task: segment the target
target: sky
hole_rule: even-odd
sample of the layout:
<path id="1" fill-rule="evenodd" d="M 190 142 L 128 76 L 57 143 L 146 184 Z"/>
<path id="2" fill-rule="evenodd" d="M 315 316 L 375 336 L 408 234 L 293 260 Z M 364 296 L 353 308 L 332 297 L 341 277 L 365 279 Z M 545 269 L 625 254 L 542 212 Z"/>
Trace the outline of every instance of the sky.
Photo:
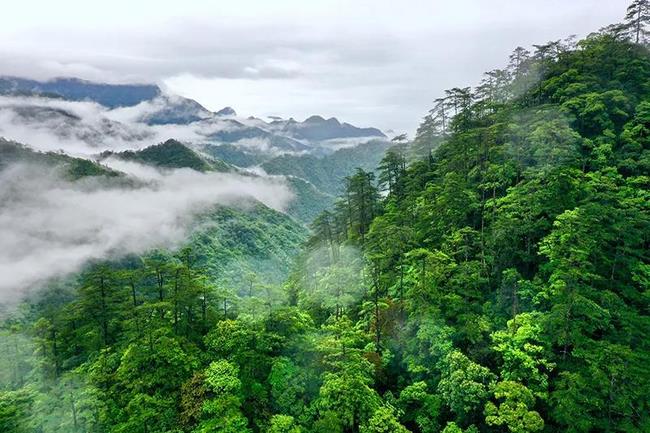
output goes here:
<path id="1" fill-rule="evenodd" d="M 156 0 L 122 0 L 100 1 L 78 0 L 23 0 L 3 3 L 0 30 L 0 74 L 42 79 L 66 75 L 103 82 L 154 82 L 170 92 L 195 99 L 212 111 L 231 105 L 241 115 L 293 117 L 301 120 L 312 114 L 335 117 L 359 126 L 375 126 L 386 130 L 413 133 L 421 119 L 444 89 L 478 84 L 484 71 L 504 66 L 511 51 L 518 45 L 526 47 L 575 34 L 582 36 L 621 19 L 629 0 L 236 0 Z"/>

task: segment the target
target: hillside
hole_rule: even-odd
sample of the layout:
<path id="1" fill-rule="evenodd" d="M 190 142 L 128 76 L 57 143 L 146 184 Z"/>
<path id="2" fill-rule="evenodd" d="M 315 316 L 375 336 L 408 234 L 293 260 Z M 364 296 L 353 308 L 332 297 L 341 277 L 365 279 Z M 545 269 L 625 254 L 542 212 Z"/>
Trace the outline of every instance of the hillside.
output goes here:
<path id="1" fill-rule="evenodd" d="M 217 159 L 205 157 L 180 142 L 171 139 L 165 142 L 136 151 L 110 152 L 103 152 L 100 156 L 100 161 L 109 158 L 116 158 L 164 169 L 190 168 L 200 172 L 238 172 L 237 168 Z M 308 182 L 300 178 L 288 176 L 286 180 L 295 197 L 289 204 L 286 213 L 302 223 L 307 224 L 311 223 L 316 215 L 333 203 L 334 197 L 319 190 Z M 257 175 L 248 172 L 247 176 L 256 177 Z"/>
<path id="2" fill-rule="evenodd" d="M 169 169 L 180 168 L 190 168 L 201 172 L 210 171 L 216 171 L 225 172 L 232 171 L 234 168 L 219 160 L 213 159 L 208 159 L 199 154 L 185 145 L 173 139 L 170 139 L 157 145 L 150 146 L 141 150 L 133 151 L 114 152 L 106 151 L 101 154 L 101 158 L 113 157 L 127 161 L 136 162 L 156 167 Z"/>
<path id="3" fill-rule="evenodd" d="M 644 335 L 650 325 L 647 272 L 649 260 L 650 198 L 648 193 L 649 155 L 650 62 L 646 48 L 627 41 L 614 26 L 573 45 L 569 42 L 540 44 L 534 54 L 518 47 L 508 68 L 490 72 L 478 89 L 449 89 L 422 123 L 416 143 L 428 140 L 441 143 L 431 158 L 407 166 L 401 154 L 390 152 L 382 162 L 377 183 L 370 173 L 359 171 L 350 181 L 336 208 L 321 215 L 315 223 L 311 252 L 327 251 L 322 263 L 308 252 L 293 284 L 302 293 L 301 304 L 334 333 L 346 332 L 361 357 L 344 356 L 324 379 L 321 390 L 339 379 L 374 382 L 354 406 L 381 408 L 380 396 L 404 412 L 382 414 L 382 423 L 402 422 L 396 431 L 492 432 L 553 432 L 646 431 L 650 396 L 650 348 Z M 371 286 L 358 300 L 350 285 L 334 299 L 319 298 L 330 276 L 346 268 L 346 259 L 338 258 L 351 244 L 362 250 Z M 353 337 L 355 330 L 368 326 L 364 336 Z M 337 431 L 354 430 L 353 420 Z M 378 188 L 388 192 L 386 199 L 379 199 Z M 497 75 L 508 78 L 498 82 L 488 78 Z M 457 115 L 442 120 L 456 106 Z M 323 393 L 313 399 L 322 402 Z"/>
<path id="4" fill-rule="evenodd" d="M 444 89 L 422 121 L 413 140 L 378 141 L 333 151 L 253 157 L 228 145 L 217 152 L 257 163 L 272 176 L 213 172 L 210 159 L 175 141 L 126 154 L 128 159 L 155 166 L 196 170 L 161 170 L 161 181 L 146 188 L 156 196 L 130 195 L 116 212 L 109 203 L 80 237 L 73 229 L 74 215 L 103 203 L 71 197 L 72 209 L 65 218 L 41 217 L 23 244 L 73 234 L 69 253 L 89 236 L 105 243 L 116 238 L 100 230 L 117 218 L 137 227 L 116 246 L 133 249 L 129 255 L 88 261 L 79 272 L 53 282 L 2 316 L 0 331 L 0 432 L 16 433 L 648 433 L 650 425 L 650 157 L 650 1 L 633 0 L 624 22 L 603 28 L 578 41 L 571 38 L 515 49 L 502 68 L 489 71 L 477 86 Z M 59 188 L 94 194 L 98 186 L 87 176 L 76 176 L 68 183 L 56 181 L 46 197 L 55 212 Z M 4 144 L 13 161 L 26 158 L 76 165 L 67 155 L 37 154 L 14 144 Z M 171 229 L 178 244 L 141 251 L 133 246 Z M 274 175 L 283 175 L 301 201 L 288 204 L 293 214 L 310 223 L 310 231 L 279 210 L 290 195 L 286 184 Z M 0 215 L 5 224 L 32 219 L 37 199 L 10 218 Z M 133 218 L 126 211 L 146 200 L 158 206 L 143 207 L 146 218 Z M 26 175 L 8 181 L 9 196 L 30 180 Z M 179 211 L 151 227 L 150 218 L 175 206 Z M 228 187 L 205 197 L 211 178 Z M 177 230 L 193 208 L 189 233 Z M 85 171 L 103 174 L 101 166 L 91 163 Z M 47 231 L 57 219 L 67 230 Z M 52 185 L 30 182 L 32 192 Z M 20 245 L 5 258 L 26 252 Z M 314 116 L 305 122 L 335 122 Z M 197 146 L 208 155 L 211 143 Z M 126 189 L 110 196 L 124 198 Z M 5 229 L 5 240 L 16 234 Z"/>
<path id="5" fill-rule="evenodd" d="M 269 285 L 282 283 L 286 278 L 293 260 L 307 235 L 307 231 L 287 216 L 259 204 L 252 203 L 243 209 L 219 207 L 201 217 L 198 227 L 187 244 L 196 258 L 196 263 L 206 274 L 211 281 L 236 293 L 245 292 L 249 287 L 252 274 L 259 281 Z"/>
<path id="6" fill-rule="evenodd" d="M 339 193 L 344 178 L 352 174 L 357 167 L 372 171 L 378 166 L 390 144 L 383 141 L 372 141 L 353 147 L 340 149 L 330 154 L 322 156 L 306 155 L 293 155 L 287 154 L 278 156 L 261 164 L 262 168 L 269 174 L 288 175 L 298 177 L 306 180 L 325 193 L 335 195 Z"/>
<path id="7" fill-rule="evenodd" d="M 296 198 L 290 204 L 286 211 L 290 215 L 307 225 L 311 224 L 317 215 L 334 203 L 335 196 L 322 192 L 313 185 L 303 179 L 291 176 L 287 176 L 287 181 Z"/>
<path id="8" fill-rule="evenodd" d="M 71 180 L 77 180 L 87 176 L 122 177 L 122 174 L 102 165 L 98 164 L 86 159 L 78 158 L 74 158 L 64 154 L 52 152 L 38 152 L 33 150 L 27 146 L 0 138 L 0 171 L 16 163 L 32 163 L 51 167 L 56 166 L 60 166 Z"/>
<path id="9" fill-rule="evenodd" d="M 192 238 L 187 241 L 187 246 L 193 250 L 204 269 L 209 273 L 211 282 L 226 281 L 229 286 L 240 284 L 244 274 L 255 273 L 261 280 L 278 283 L 285 279 L 293 257 L 306 236 L 306 229 L 283 213 L 270 209 L 253 199 L 242 196 L 235 207 L 218 205 L 209 211 L 201 213 L 193 223 Z M 45 172 L 52 170 L 63 173 L 65 178 L 81 188 L 91 180 L 97 181 L 99 188 L 118 188 L 117 191 L 136 191 L 148 181 L 133 177 L 86 159 L 74 158 L 64 154 L 37 152 L 22 144 L 0 140 L 0 171 L 21 164 L 31 165 Z M 198 171 L 219 171 L 218 161 L 207 161 L 180 143 L 170 140 L 162 144 L 139 151 L 116 154 L 112 156 L 163 168 L 192 168 Z M 303 209 L 302 203 L 294 203 L 292 208 Z"/>

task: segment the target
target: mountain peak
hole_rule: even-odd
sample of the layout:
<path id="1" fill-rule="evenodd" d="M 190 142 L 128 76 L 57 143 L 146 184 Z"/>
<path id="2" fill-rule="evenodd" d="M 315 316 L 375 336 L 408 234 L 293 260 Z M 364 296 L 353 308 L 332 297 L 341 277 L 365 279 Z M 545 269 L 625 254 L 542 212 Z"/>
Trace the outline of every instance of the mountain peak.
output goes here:
<path id="1" fill-rule="evenodd" d="M 232 108 L 228 106 L 220 110 L 215 113 L 218 116 L 236 116 L 236 111 Z"/>
<path id="2" fill-rule="evenodd" d="M 103 152 L 100 157 L 105 158 L 112 156 L 122 159 L 167 169 L 190 168 L 200 172 L 213 171 L 220 171 L 225 172 L 230 170 L 229 166 L 221 161 L 207 159 L 180 141 L 173 139 L 169 139 L 164 142 L 141 149 L 136 151 L 130 150 L 115 153 L 110 151 Z"/>
<path id="3" fill-rule="evenodd" d="M 320 123 L 325 122 L 325 119 L 321 116 L 317 115 L 313 115 L 305 119 L 304 123 Z"/>

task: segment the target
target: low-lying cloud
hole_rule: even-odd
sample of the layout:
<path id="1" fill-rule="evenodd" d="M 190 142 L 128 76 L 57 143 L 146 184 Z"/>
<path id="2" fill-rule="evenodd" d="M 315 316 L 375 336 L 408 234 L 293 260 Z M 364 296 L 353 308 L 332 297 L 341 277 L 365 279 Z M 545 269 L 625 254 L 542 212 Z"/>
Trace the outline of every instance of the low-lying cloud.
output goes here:
<path id="1" fill-rule="evenodd" d="M 130 149 L 139 149 L 165 141 L 171 137 L 184 142 L 202 142 L 211 141 L 211 136 L 218 133 L 235 131 L 245 126 L 234 120 L 214 117 L 187 124 L 173 124 L 149 125 L 143 120 L 174 102 L 174 96 L 166 95 L 151 101 L 145 101 L 135 106 L 109 109 L 97 103 L 85 101 L 69 101 L 58 99 L 39 97 L 0 96 L 0 137 L 27 144 L 41 151 L 57 151 L 63 148 L 66 153 L 84 157 L 95 155 L 105 150 L 120 151 Z"/>
<path id="2" fill-rule="evenodd" d="M 80 156 L 88 156 L 107 149 L 120 150 L 145 147 L 160 141 L 160 136 L 157 131 L 137 122 L 119 122 L 110 118 L 108 109 L 94 102 L 84 102 L 36 97 L 22 97 L 0 96 L 0 136 L 19 142 L 25 143 L 39 150 L 46 151 L 56 151 L 63 148 L 68 153 Z"/>
<path id="3" fill-rule="evenodd" d="M 282 210 L 292 198 L 292 193 L 282 178 L 258 178 L 229 173 L 201 173 L 188 169 L 163 172 L 136 164 L 110 160 L 108 164 L 140 177 L 144 186 L 134 187 L 107 184 L 104 178 L 87 178 L 76 181 L 65 180 L 58 169 L 25 164 L 16 164 L 0 172 L 0 291 L 0 304 L 18 301 L 31 290 L 53 278 L 64 276 L 79 270 L 90 261 L 114 258 L 133 253 L 138 254 L 154 248 L 179 246 L 197 223 L 197 216 L 216 205 L 243 206 L 255 199 L 274 209 Z"/>

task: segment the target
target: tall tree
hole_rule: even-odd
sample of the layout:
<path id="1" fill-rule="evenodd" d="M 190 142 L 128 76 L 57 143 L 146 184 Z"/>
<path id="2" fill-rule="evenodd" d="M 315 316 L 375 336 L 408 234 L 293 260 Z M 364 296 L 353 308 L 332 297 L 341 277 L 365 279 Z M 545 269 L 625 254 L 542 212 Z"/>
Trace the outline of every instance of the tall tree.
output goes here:
<path id="1" fill-rule="evenodd" d="M 633 0 L 631 4 L 628 6 L 625 18 L 627 24 L 632 33 L 635 43 L 645 43 L 647 34 L 646 27 L 650 22 L 650 0 Z"/>

